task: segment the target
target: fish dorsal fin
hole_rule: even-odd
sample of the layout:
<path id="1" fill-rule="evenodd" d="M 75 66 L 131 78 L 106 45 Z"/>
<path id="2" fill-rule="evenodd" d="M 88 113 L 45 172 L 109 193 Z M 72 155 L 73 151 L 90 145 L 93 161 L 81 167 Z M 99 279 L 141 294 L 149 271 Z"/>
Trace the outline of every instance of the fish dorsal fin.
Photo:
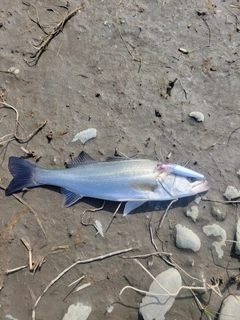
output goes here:
<path id="1" fill-rule="evenodd" d="M 77 157 L 70 161 L 66 164 L 66 168 L 70 168 L 77 167 L 77 166 L 87 164 L 96 162 L 96 160 L 94 159 L 85 152 L 83 150 Z"/>
<path id="2" fill-rule="evenodd" d="M 63 194 L 64 198 L 64 206 L 67 207 L 71 206 L 72 205 L 80 199 L 82 198 L 82 196 L 78 194 L 72 192 L 64 188 L 61 188 L 61 193 Z"/>
<path id="3" fill-rule="evenodd" d="M 144 201 L 128 201 L 125 206 L 124 208 L 123 215 L 124 216 L 125 216 L 135 209 L 139 207 L 145 203 L 146 202 L 148 201 L 146 200 L 142 200 Z"/>

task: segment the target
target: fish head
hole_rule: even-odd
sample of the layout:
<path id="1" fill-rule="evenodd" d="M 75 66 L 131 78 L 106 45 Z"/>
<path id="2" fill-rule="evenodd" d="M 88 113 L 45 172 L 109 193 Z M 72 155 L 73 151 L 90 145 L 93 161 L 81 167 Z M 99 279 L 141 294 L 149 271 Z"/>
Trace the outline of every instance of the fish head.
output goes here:
<path id="1" fill-rule="evenodd" d="M 197 194 L 202 193 L 208 190 L 208 185 L 207 181 L 205 177 L 201 178 L 188 177 L 172 173 L 164 172 L 159 175 L 157 179 L 158 183 L 158 187 L 156 192 L 161 193 L 161 198 L 164 200 L 168 200 L 181 198 L 189 196 L 192 196 Z"/>

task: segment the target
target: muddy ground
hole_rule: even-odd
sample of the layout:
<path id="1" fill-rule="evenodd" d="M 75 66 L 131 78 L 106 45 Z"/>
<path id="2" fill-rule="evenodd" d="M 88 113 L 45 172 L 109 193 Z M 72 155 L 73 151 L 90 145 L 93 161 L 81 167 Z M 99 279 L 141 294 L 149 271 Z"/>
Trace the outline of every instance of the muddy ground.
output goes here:
<path id="1" fill-rule="evenodd" d="M 16 115 L 13 109 L 0 106 L 1 163 L 0 174 L 2 187 L 7 186 L 11 179 L 8 169 L 8 156 L 27 156 L 22 147 L 35 154 L 31 161 L 48 168 L 62 168 L 72 154 L 77 155 L 82 149 L 96 159 L 103 160 L 117 151 L 129 156 L 165 159 L 169 156 L 171 162 L 185 165 L 204 174 L 211 187 L 205 199 L 222 200 L 227 185 L 239 186 L 239 179 L 235 172 L 240 168 L 239 149 L 239 116 L 240 112 L 239 73 L 240 62 L 239 49 L 239 2 L 225 1 L 180 1 L 176 0 L 156 1 L 110 0 L 84 1 L 84 6 L 63 25 L 59 25 L 69 13 L 82 5 L 80 1 L 37 1 L 31 2 L 2 0 L 0 11 L 0 98 L 19 112 L 19 123 L 16 136 Z M 196 224 L 185 216 L 186 207 L 176 206 L 169 211 L 160 230 L 155 232 L 164 210 L 156 210 L 147 204 L 126 217 L 122 217 L 122 207 L 105 236 L 97 235 L 93 223 L 97 218 L 105 231 L 118 204 L 108 201 L 102 211 L 86 212 L 82 226 L 81 219 L 84 210 L 102 206 L 102 200 L 86 199 L 69 208 L 62 208 L 62 196 L 58 188 L 34 188 L 19 195 L 33 210 L 12 196 L 7 197 L 1 189 L 0 242 L 0 319 L 6 319 L 7 314 L 18 320 L 32 319 L 32 309 L 37 299 L 54 278 L 78 259 L 88 259 L 131 247 L 134 251 L 123 254 L 130 256 L 155 252 L 149 232 L 150 221 L 154 232 L 154 238 L 157 248 L 172 253 L 172 259 L 190 275 L 211 284 L 213 279 L 221 279 L 220 289 L 223 298 L 210 291 L 196 293 L 204 308 L 210 312 L 212 319 L 216 319 L 223 299 L 230 294 L 239 294 L 239 284 L 230 278 L 239 274 L 239 258 L 233 254 L 233 243 L 225 242 L 223 259 L 219 259 L 211 242 L 217 239 L 205 235 L 202 230 L 204 225 L 216 223 L 226 230 L 228 240 L 234 240 L 238 215 L 238 205 L 223 205 L 227 215 L 225 221 L 218 221 L 211 213 L 212 202 L 202 200 L 199 205 L 199 216 Z M 120 299 L 118 294 L 124 286 L 131 285 L 147 291 L 152 280 L 146 272 L 131 259 L 122 259 L 120 255 L 95 262 L 75 266 L 48 289 L 35 309 L 37 319 L 62 319 L 71 304 L 78 302 L 91 306 L 92 312 L 88 319 L 141 319 L 138 310 L 142 295 L 131 290 L 125 290 Z M 182 290 L 171 309 L 165 319 L 206 319 L 189 290 Z M 175 245 L 175 227 L 178 222 L 190 228 L 201 238 L 202 246 L 198 252 L 177 249 Z M 21 241 L 24 236 L 32 248 L 34 262 L 39 257 L 44 257 L 45 261 L 40 269 L 33 273 L 28 268 L 6 275 L 7 270 L 28 264 L 28 251 Z M 158 256 L 141 259 L 142 264 L 155 276 L 170 267 Z M 75 134 L 87 128 L 97 128 L 98 136 L 84 145 L 79 141 L 71 143 Z M 82 284 L 90 282 L 90 286 L 77 293 L 70 293 L 68 285 L 85 274 Z M 198 123 L 187 115 L 192 111 L 201 111 L 205 117 L 204 122 Z M 194 281 L 182 272 L 185 284 L 192 285 Z M 30 138 L 31 133 L 46 121 L 46 125 Z M 47 45 L 34 56 L 41 41 Z M 110 314 L 106 310 L 112 303 L 114 308 Z M 58 24 L 61 32 L 55 35 Z M 40 219 L 42 229 L 36 216 Z"/>

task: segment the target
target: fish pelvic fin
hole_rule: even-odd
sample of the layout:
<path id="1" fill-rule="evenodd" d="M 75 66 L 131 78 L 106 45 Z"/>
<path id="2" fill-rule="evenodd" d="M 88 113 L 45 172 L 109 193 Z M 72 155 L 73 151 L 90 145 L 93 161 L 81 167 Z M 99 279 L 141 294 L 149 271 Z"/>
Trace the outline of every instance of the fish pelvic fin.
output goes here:
<path id="1" fill-rule="evenodd" d="M 82 195 L 77 194 L 68 190 L 64 188 L 61 188 L 61 193 L 63 194 L 64 198 L 64 205 L 65 207 L 69 207 L 75 203 L 82 198 Z"/>
<path id="2" fill-rule="evenodd" d="M 27 161 L 21 158 L 15 157 L 10 157 L 8 167 L 13 177 L 13 178 L 8 187 L 6 188 L 5 193 L 7 195 L 11 194 L 24 188 L 33 187 L 39 185 L 39 184 L 34 181 L 34 171 L 39 168 L 38 166 Z"/>
<path id="3" fill-rule="evenodd" d="M 125 205 L 123 213 L 123 216 L 125 216 L 135 209 L 139 207 L 148 201 L 149 200 L 144 200 L 140 201 L 128 201 Z"/>

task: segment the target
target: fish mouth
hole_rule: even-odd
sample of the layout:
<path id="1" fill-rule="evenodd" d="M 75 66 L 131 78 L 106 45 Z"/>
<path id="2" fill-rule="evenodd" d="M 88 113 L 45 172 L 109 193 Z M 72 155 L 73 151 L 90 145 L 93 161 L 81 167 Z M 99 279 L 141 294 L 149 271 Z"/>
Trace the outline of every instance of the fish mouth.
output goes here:
<path id="1" fill-rule="evenodd" d="M 190 189 L 191 193 L 196 194 L 204 192 L 209 190 L 209 188 L 207 180 L 198 180 L 194 182 L 194 186 Z"/>

